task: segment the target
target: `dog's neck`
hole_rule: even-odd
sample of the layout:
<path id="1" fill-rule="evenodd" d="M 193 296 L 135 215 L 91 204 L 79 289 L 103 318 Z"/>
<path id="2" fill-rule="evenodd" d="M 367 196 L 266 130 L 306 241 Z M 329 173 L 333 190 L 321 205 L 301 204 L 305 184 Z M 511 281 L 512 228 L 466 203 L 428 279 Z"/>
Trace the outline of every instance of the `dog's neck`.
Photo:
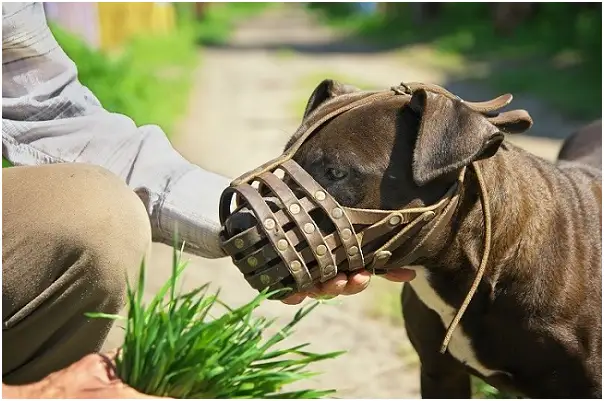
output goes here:
<path id="1" fill-rule="evenodd" d="M 514 264 L 514 269 L 522 271 L 524 266 L 531 266 L 540 253 L 540 245 L 546 242 L 549 236 L 549 225 L 553 224 L 556 202 L 554 190 L 538 171 L 545 169 L 555 169 L 554 165 L 539 159 L 512 145 L 505 143 L 498 153 L 490 159 L 479 162 L 489 196 L 489 207 L 492 218 L 492 233 L 491 250 L 485 276 L 485 280 L 496 282 L 501 272 L 510 264 Z M 480 189 L 475 175 L 472 169 L 468 169 L 460 203 L 447 234 L 448 240 L 444 242 L 440 251 L 421 261 L 422 265 L 430 272 L 460 275 L 472 279 L 480 263 L 484 249 L 485 221 L 480 199 Z M 526 241 L 527 235 L 532 241 Z"/>

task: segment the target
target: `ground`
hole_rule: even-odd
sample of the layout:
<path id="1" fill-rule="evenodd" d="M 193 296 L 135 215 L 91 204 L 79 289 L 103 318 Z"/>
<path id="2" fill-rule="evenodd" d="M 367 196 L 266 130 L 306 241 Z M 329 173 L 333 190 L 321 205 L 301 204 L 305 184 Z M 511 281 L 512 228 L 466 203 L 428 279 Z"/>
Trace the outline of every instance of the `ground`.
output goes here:
<path id="1" fill-rule="evenodd" d="M 361 85 L 386 88 L 404 81 L 421 81 L 447 85 L 447 75 L 436 68 L 429 68 L 413 57 L 413 52 L 363 52 L 345 48 L 341 51 L 328 44 L 336 38 L 335 33 L 321 26 L 302 10 L 295 8 L 273 8 L 240 26 L 227 46 L 202 50 L 200 66 L 196 73 L 188 114 L 172 139 L 175 146 L 186 158 L 204 168 L 233 178 L 278 155 L 299 123 L 300 107 L 321 79 L 331 77 L 340 78 Z M 299 386 L 337 389 L 337 398 L 417 398 L 419 394 L 418 364 L 397 314 L 396 294 L 401 286 L 376 278 L 368 290 L 356 296 L 339 298 L 335 305 L 322 305 L 301 324 L 291 341 L 297 343 L 311 342 L 315 351 L 348 350 L 346 354 L 334 360 L 320 363 L 317 367 L 323 374 Z M 529 111 L 535 122 L 530 136 L 515 136 L 510 139 L 538 155 L 550 159 L 555 157 L 560 145 L 560 139 L 571 132 L 579 123 L 566 121 L 534 99 L 517 96 L 512 104 Z M 215 288 L 221 288 L 222 299 L 230 304 L 239 305 L 250 300 L 255 294 L 228 259 L 208 260 L 189 256 L 190 262 L 184 285 L 192 287 L 211 281 Z M 147 289 L 150 295 L 168 278 L 171 261 L 171 247 L 154 245 Z M 487 87 L 450 85 L 450 89 L 468 100 L 484 100 L 495 96 Z M 298 309 L 275 301 L 267 303 L 257 312 L 268 316 L 289 319 Z M 115 328 L 107 346 L 118 345 L 121 333 Z M 286 50 L 286 46 L 293 46 L 298 51 Z"/>

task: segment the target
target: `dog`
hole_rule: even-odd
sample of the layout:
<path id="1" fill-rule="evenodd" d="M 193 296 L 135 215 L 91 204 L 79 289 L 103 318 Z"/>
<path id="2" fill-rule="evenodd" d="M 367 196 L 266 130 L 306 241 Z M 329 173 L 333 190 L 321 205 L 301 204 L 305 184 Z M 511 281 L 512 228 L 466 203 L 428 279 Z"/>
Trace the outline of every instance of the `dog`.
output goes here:
<path id="1" fill-rule="evenodd" d="M 601 123 L 580 130 L 566 141 L 557 163 L 548 162 L 506 141 L 503 131 L 519 131 L 523 129 L 498 125 L 462 101 L 419 88 L 410 96 L 392 96 L 362 105 L 337 116 L 325 124 L 298 149 L 293 159 L 342 205 L 348 207 L 391 210 L 432 205 L 454 184 L 465 167 L 479 165 L 484 186 L 479 185 L 477 170 L 467 169 L 459 202 L 449 225 L 441 231 L 437 244 L 410 266 L 402 266 L 416 271 L 416 277 L 404 285 L 401 299 L 406 332 L 420 360 L 421 394 L 423 398 L 471 398 L 471 375 L 479 377 L 496 388 L 529 398 L 601 398 L 601 160 Z M 308 100 L 302 123 L 323 110 L 334 110 L 353 96 L 362 96 L 360 89 L 331 80 L 324 80 L 315 89 Z M 480 196 L 483 187 L 488 190 L 491 217 L 491 248 L 485 272 L 444 353 L 440 349 L 445 333 L 473 283 L 483 254 L 487 226 Z M 394 264 L 403 257 L 393 253 Z M 297 139 L 294 134 L 286 148 Z M 249 222 L 240 231 L 254 224 Z"/>
<path id="2" fill-rule="evenodd" d="M 490 208 L 493 220 L 492 249 L 485 274 L 445 353 L 438 352 L 447 327 L 463 300 L 476 273 L 483 245 L 484 228 L 478 186 L 474 176 L 464 184 L 462 198 L 440 249 L 416 262 L 416 278 L 405 285 L 402 294 L 402 310 L 408 336 L 421 361 L 421 394 L 423 398 L 471 398 L 470 375 L 475 375 L 497 388 L 531 398 L 601 398 L 601 122 L 579 131 L 567 140 L 557 163 L 548 162 L 506 141 L 503 133 L 482 115 L 464 106 L 463 102 L 420 90 L 406 103 L 398 98 L 369 104 L 340 115 L 328 123 L 301 147 L 293 158 L 343 206 L 372 209 L 398 209 L 432 204 L 449 188 L 461 168 L 473 162 L 479 163 L 491 195 Z M 332 80 L 324 80 L 313 92 L 306 107 L 304 117 L 359 90 Z"/>

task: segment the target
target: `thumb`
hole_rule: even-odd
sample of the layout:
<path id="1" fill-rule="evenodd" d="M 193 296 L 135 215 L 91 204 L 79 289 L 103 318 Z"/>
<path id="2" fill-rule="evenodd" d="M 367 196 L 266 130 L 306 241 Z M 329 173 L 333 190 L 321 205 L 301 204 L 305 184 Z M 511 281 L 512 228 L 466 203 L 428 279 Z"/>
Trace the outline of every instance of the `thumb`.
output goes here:
<path id="1" fill-rule="evenodd" d="M 404 268 L 399 269 L 394 269 L 381 276 L 390 281 L 397 282 L 405 282 L 413 280 L 416 275 L 416 271 Z"/>

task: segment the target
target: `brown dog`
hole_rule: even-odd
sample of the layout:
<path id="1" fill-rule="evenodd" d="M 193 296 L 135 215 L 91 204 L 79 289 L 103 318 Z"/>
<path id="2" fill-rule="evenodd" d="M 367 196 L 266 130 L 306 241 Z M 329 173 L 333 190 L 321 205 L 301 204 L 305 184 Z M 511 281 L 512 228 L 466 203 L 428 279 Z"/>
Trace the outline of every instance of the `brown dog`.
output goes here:
<path id="1" fill-rule="evenodd" d="M 463 167 L 478 161 L 489 193 L 492 218 L 492 248 L 485 274 L 445 353 L 438 353 L 445 330 L 468 292 L 482 255 L 485 229 L 476 176 L 470 171 L 464 185 L 462 197 L 451 224 L 441 238 L 440 247 L 416 262 L 417 277 L 405 286 L 402 298 L 405 324 L 409 337 L 421 360 L 421 389 L 423 398 L 467 398 L 471 397 L 470 374 L 478 376 L 494 386 L 532 398 L 601 398 L 601 124 L 579 132 L 568 140 L 557 165 L 543 160 L 507 142 L 502 132 L 483 115 L 454 100 L 418 89 L 409 101 L 396 97 L 365 105 L 338 116 L 324 126 L 300 148 L 294 159 L 345 207 L 392 209 L 433 204 L 450 187 Z M 327 79 L 316 88 L 309 100 L 305 117 L 321 108 L 336 108 L 338 101 L 356 89 Z"/>

